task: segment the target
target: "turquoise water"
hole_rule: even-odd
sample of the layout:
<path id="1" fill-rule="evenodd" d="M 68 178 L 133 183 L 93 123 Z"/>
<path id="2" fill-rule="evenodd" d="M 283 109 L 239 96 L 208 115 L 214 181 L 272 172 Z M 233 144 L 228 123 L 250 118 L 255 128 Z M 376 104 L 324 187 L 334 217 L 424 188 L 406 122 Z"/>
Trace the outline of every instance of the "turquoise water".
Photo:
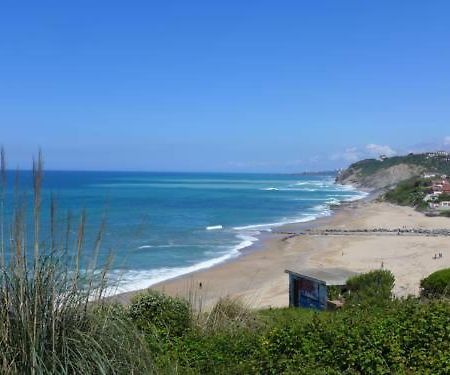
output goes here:
<path id="1" fill-rule="evenodd" d="M 48 206 L 48 197 L 54 192 L 58 205 L 58 211 L 62 215 L 69 210 L 75 215 L 85 208 L 88 214 L 87 244 L 92 243 L 104 215 L 106 219 L 106 228 L 99 260 L 104 261 L 111 249 L 114 255 L 113 277 L 121 278 L 120 291 L 147 287 L 157 282 L 211 266 L 239 256 L 241 250 L 255 243 L 261 234 L 284 224 L 310 221 L 320 217 L 330 215 L 330 204 L 336 204 L 342 201 L 358 199 L 364 195 L 350 187 L 334 185 L 334 175 L 313 175 L 229 174 L 90 172 L 46 172 L 44 182 L 44 207 Z M 24 184 L 30 178 L 25 173 Z"/>

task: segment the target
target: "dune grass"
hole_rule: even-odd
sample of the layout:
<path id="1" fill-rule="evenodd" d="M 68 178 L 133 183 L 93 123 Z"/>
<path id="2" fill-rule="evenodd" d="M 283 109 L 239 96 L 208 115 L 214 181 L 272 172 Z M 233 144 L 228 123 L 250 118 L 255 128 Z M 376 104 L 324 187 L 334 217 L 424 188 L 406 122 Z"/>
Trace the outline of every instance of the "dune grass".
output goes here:
<path id="1" fill-rule="evenodd" d="M 33 163 L 33 191 L 31 199 L 19 189 L 17 177 L 13 193 L 8 187 L 5 154 L 2 148 L 0 174 L 0 288 L 0 373 L 5 374 L 117 374 L 152 373 L 151 354 L 138 331 L 130 321 L 114 313 L 110 307 L 103 304 L 102 299 L 107 283 L 108 264 L 97 268 L 97 258 L 103 232 L 103 225 L 99 230 L 91 251 L 87 254 L 91 260 L 87 266 L 81 263 L 86 250 L 85 237 L 86 214 L 82 213 L 78 219 L 78 224 L 74 225 L 72 217 L 68 213 L 63 229 L 56 208 L 56 203 L 52 198 L 49 210 L 49 233 L 41 233 L 43 164 L 41 153 Z M 10 214 L 6 218 L 6 207 Z"/>

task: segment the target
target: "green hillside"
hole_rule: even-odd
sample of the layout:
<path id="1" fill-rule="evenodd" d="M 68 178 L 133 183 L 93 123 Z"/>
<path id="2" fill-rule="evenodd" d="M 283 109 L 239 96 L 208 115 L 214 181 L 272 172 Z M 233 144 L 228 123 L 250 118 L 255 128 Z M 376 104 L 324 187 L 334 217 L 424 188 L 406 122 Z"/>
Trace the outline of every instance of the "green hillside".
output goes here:
<path id="1" fill-rule="evenodd" d="M 450 154 L 442 152 L 443 153 L 436 153 L 411 154 L 404 156 L 398 156 L 380 159 L 368 159 L 357 162 L 351 165 L 346 169 L 340 172 L 337 177 L 336 182 L 343 184 L 350 184 L 359 187 L 371 189 L 377 189 L 392 188 L 401 182 L 421 175 L 424 173 L 433 173 L 450 175 Z"/>
<path id="2" fill-rule="evenodd" d="M 386 169 L 397 165 L 404 164 L 416 166 L 422 168 L 428 172 L 434 172 L 442 174 L 450 174 L 450 161 L 445 157 L 429 157 L 427 152 L 424 154 L 411 154 L 404 156 L 396 156 L 388 158 L 384 160 L 376 159 L 366 159 L 353 164 L 350 168 L 359 168 L 361 174 L 366 176 L 371 175 L 383 169 Z"/>

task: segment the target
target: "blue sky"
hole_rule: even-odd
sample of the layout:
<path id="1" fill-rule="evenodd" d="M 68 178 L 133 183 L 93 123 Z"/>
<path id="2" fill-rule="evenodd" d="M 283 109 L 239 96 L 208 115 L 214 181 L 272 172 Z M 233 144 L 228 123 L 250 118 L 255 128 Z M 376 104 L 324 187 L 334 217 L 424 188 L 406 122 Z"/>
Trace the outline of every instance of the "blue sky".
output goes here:
<path id="1" fill-rule="evenodd" d="M 0 7 L 0 143 L 5 146 L 11 164 L 27 167 L 32 154 L 41 146 L 49 169 L 213 171 L 267 171 L 288 172 L 334 168 L 382 152 L 390 154 L 450 146 L 450 1 L 244 1 L 51 1 L 31 2 L 3 1 Z"/>

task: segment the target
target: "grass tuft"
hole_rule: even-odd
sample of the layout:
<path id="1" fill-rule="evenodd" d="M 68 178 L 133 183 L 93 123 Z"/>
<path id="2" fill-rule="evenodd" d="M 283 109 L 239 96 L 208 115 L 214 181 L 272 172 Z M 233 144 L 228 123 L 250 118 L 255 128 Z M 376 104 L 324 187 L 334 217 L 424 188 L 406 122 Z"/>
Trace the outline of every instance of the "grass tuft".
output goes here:
<path id="1" fill-rule="evenodd" d="M 33 165 L 33 196 L 31 207 L 27 206 L 28 201 L 16 184 L 15 194 L 8 191 L 5 153 L 1 148 L 0 157 L 0 200 L 1 254 L 0 271 L 0 374 L 117 374 L 152 373 L 151 355 L 141 335 L 129 320 L 119 316 L 114 310 L 103 304 L 102 297 L 107 284 L 107 266 L 97 270 L 96 254 L 100 245 L 103 229 L 102 225 L 94 247 L 93 260 L 87 267 L 82 267 L 81 259 L 84 251 L 86 215 L 81 215 L 75 240 L 72 236 L 71 215 L 67 221 L 65 234 L 59 231 L 55 201 L 50 204 L 49 214 L 50 233 L 41 233 L 43 164 L 41 153 Z M 6 205 L 11 215 L 6 218 Z M 47 244 L 40 238 L 50 238 Z"/>

